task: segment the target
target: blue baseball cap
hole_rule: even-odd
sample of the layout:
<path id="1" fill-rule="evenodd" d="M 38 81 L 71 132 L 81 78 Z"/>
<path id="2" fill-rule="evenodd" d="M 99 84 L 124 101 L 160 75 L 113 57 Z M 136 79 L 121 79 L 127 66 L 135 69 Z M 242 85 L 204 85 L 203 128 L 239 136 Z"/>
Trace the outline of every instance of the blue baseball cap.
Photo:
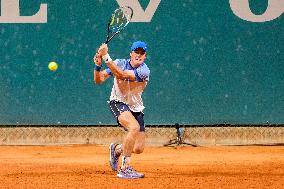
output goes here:
<path id="1" fill-rule="evenodd" d="M 141 48 L 146 52 L 147 50 L 147 44 L 145 42 L 139 41 L 137 41 L 133 43 L 131 47 L 131 51 L 135 51 L 136 49 Z"/>

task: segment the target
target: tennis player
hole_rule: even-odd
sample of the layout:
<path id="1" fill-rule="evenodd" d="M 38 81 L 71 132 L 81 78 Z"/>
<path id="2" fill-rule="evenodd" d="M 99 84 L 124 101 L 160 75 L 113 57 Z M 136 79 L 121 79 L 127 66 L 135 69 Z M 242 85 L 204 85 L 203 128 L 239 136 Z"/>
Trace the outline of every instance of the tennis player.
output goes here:
<path id="1" fill-rule="evenodd" d="M 109 100 L 109 106 L 112 113 L 116 119 L 119 125 L 123 126 L 127 132 L 126 136 L 122 144 L 111 143 L 109 147 L 110 151 L 110 165 L 113 171 L 117 171 L 117 176 L 120 178 L 143 178 L 145 175 L 134 170 L 131 165 L 131 154 L 134 153 L 138 154 L 143 153 L 145 141 L 145 136 L 144 115 L 143 110 L 144 108 L 142 98 L 141 96 L 149 80 L 150 71 L 148 67 L 145 63 L 147 48 L 146 44 L 141 41 L 136 41 L 131 45 L 130 59 L 119 59 L 113 60 L 108 53 L 108 47 L 106 44 L 102 44 L 99 49 L 94 58 L 95 67 L 94 70 L 94 79 L 96 84 L 100 84 L 112 76 L 114 76 L 114 82 Z M 103 59 L 108 68 L 102 71 L 102 61 Z M 118 169 L 119 159 L 120 155 L 122 160 L 120 169 Z"/>

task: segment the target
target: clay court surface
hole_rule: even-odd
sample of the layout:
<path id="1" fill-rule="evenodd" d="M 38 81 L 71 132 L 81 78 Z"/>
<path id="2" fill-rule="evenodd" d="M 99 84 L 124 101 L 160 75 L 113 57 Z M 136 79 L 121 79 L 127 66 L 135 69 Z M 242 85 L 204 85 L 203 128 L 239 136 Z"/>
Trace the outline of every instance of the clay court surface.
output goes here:
<path id="1" fill-rule="evenodd" d="M 144 179 L 128 180 L 116 178 L 115 173 L 111 171 L 108 165 L 108 146 L 84 145 L 74 145 L 70 146 L 0 146 L 0 188 L 112 188 L 123 188 L 121 189 L 133 188 L 213 188 L 283 188 L 284 184 L 284 146 L 259 146 L 227 147 L 181 147 L 177 148 L 165 147 L 146 147 L 143 155 L 134 155 L 132 159 L 133 165 L 139 171 L 144 172 L 146 177 Z"/>

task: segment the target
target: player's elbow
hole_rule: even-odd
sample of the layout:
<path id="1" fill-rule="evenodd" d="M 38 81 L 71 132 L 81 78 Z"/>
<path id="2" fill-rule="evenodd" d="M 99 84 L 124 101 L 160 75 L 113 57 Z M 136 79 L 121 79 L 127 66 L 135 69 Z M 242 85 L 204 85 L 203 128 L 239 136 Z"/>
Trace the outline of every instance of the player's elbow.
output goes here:
<path id="1" fill-rule="evenodd" d="M 94 83 L 98 85 L 103 83 L 103 81 L 102 80 L 94 79 Z"/>

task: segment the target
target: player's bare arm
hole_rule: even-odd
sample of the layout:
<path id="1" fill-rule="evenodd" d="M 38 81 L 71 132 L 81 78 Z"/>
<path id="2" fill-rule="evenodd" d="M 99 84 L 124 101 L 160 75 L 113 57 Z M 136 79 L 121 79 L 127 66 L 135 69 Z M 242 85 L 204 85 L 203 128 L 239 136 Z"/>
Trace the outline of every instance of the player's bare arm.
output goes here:
<path id="1" fill-rule="evenodd" d="M 100 84 L 102 83 L 110 77 L 106 71 L 105 70 L 101 71 L 100 70 L 102 66 L 102 55 L 98 52 L 97 51 L 96 55 L 95 55 L 93 60 L 94 60 L 95 67 L 94 74 L 94 80 L 96 84 Z"/>
<path id="2" fill-rule="evenodd" d="M 109 59 L 106 63 L 109 68 L 114 76 L 119 79 L 128 79 L 134 81 L 135 81 L 135 74 L 133 70 L 123 70 L 118 67 L 112 60 L 113 59 Z M 108 55 L 108 46 L 106 44 L 102 44 L 99 50 L 99 53 L 103 56 L 101 57 Z"/>
<path id="3" fill-rule="evenodd" d="M 119 68 L 113 61 L 111 61 L 107 63 L 107 65 L 110 69 L 115 77 L 118 79 L 122 79 L 126 80 L 124 79 L 135 81 L 135 75 L 134 71 L 130 70 L 124 70 L 124 71 Z"/>

